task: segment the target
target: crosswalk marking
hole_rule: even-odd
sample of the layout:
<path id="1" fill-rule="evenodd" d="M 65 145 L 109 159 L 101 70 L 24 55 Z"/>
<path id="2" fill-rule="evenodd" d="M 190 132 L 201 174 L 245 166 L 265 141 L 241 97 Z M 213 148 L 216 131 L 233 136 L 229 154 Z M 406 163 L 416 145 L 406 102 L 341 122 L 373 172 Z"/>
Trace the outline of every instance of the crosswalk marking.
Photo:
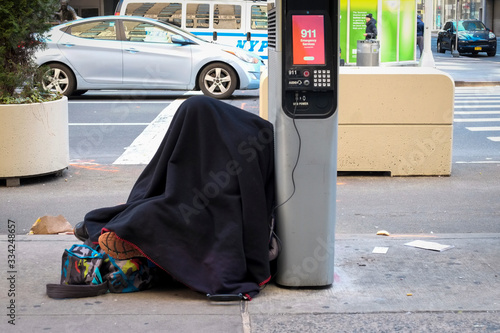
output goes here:
<path id="1" fill-rule="evenodd" d="M 495 126 L 491 127 L 465 127 L 470 131 L 500 131 L 500 127 L 498 126 Z"/>
<path id="2" fill-rule="evenodd" d="M 500 111 L 454 111 L 455 115 L 485 115 L 500 114 Z"/>
<path id="3" fill-rule="evenodd" d="M 468 94 L 470 95 L 465 94 L 455 95 L 455 100 L 464 100 L 476 97 L 478 97 L 478 95 L 476 94 Z M 500 96 L 485 96 L 481 99 L 486 100 L 500 100 Z"/>
<path id="4" fill-rule="evenodd" d="M 454 163 L 461 164 L 500 164 L 500 161 L 496 161 L 491 160 L 487 161 L 458 161 Z"/>
<path id="5" fill-rule="evenodd" d="M 463 119 L 454 119 L 455 122 L 496 122 L 500 121 L 500 118 L 469 118 L 465 119 L 461 118 Z"/>
<path id="6" fill-rule="evenodd" d="M 493 103 L 500 101 L 500 97 L 498 98 L 493 99 L 491 98 L 480 98 L 480 99 L 474 96 L 475 97 L 471 97 L 461 98 L 455 97 L 455 104 L 458 103 L 478 104 Z M 473 100 L 470 99 L 472 98 Z"/>
<path id="7" fill-rule="evenodd" d="M 131 165 L 148 164 L 157 150 L 167 131 L 171 121 L 181 103 L 186 99 L 177 99 L 164 108 L 160 113 L 133 142 L 125 151 L 113 164 L 127 164 Z"/>
<path id="8" fill-rule="evenodd" d="M 474 105 L 471 104 L 467 105 L 455 105 L 455 109 L 459 108 L 466 108 L 468 109 L 472 107 L 475 108 L 499 108 L 500 106 L 500 105 L 496 104 L 486 105 Z"/>
<path id="9" fill-rule="evenodd" d="M 148 123 L 114 123 L 110 122 L 112 123 L 70 123 L 67 125 L 72 126 L 146 126 L 150 124 Z"/>
<path id="10" fill-rule="evenodd" d="M 455 92 L 455 97 L 454 106 L 455 110 L 454 115 L 454 123 L 460 123 L 467 124 L 466 129 L 472 132 L 488 132 L 488 134 L 494 134 L 494 132 L 500 132 L 500 126 L 474 126 L 475 123 L 479 124 L 489 123 L 493 124 L 500 122 L 500 117 L 483 117 L 486 116 L 491 116 L 500 115 L 500 91 L 497 89 L 492 89 L 482 90 L 467 88 L 463 89 L 457 88 Z M 490 136 L 492 135 L 484 137 L 488 140 L 495 142 L 500 142 L 500 136 Z M 489 161 L 485 163 L 496 163 L 498 162 Z"/>
<path id="11" fill-rule="evenodd" d="M 114 100 L 110 101 L 100 100 L 96 101 L 82 100 L 71 100 L 67 102 L 69 103 L 67 104 L 129 104 L 132 102 L 129 100 Z M 136 99 L 132 101 L 135 102 L 141 102 L 149 104 L 165 104 L 169 102 L 169 100 L 159 100 L 155 101 L 144 99 L 145 100 L 137 99 Z"/>

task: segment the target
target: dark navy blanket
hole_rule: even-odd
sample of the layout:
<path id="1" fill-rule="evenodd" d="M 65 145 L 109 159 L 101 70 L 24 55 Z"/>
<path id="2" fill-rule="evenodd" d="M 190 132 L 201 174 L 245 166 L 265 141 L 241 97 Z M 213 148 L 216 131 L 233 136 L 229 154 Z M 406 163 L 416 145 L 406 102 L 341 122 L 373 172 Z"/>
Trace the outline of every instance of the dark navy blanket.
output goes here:
<path id="1" fill-rule="evenodd" d="M 270 280 L 269 243 L 271 214 L 274 197 L 274 138 L 272 125 L 259 117 L 220 101 L 202 96 L 189 98 L 179 107 L 157 152 L 137 180 L 126 203 L 118 206 L 97 209 L 89 212 L 84 219 L 91 241 L 96 242 L 103 229 L 113 231 L 121 238 L 136 245 L 147 257 L 177 280 L 196 291 L 213 294 L 224 293 L 241 293 L 254 297 L 259 291 L 260 287 Z"/>

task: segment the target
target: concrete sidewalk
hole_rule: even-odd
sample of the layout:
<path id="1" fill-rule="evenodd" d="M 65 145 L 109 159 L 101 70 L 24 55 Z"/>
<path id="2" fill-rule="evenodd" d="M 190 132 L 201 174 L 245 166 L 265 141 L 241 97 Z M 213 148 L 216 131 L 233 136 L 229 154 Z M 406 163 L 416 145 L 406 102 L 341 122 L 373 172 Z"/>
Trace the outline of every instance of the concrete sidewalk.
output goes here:
<path id="1" fill-rule="evenodd" d="M 500 234 L 449 234 L 427 236 L 422 239 L 455 246 L 450 250 L 437 252 L 403 245 L 413 239 L 421 239 L 423 235 L 378 236 L 338 234 L 335 249 L 335 282 L 330 289 L 284 289 L 271 284 L 250 302 L 210 303 L 205 296 L 184 288 L 175 287 L 128 294 L 108 294 L 92 298 L 59 300 L 50 299 L 45 294 L 45 283 L 58 283 L 62 252 L 76 242 L 73 236 L 17 236 L 15 240 L 16 248 L 16 266 L 13 272 L 2 263 L 2 306 L 5 314 L 0 325 L 2 332 L 45 332 L 132 332 L 137 331 L 160 332 L 393 332 L 459 332 L 500 331 L 500 281 L 499 272 Z M 372 254 L 374 247 L 389 247 L 386 254 Z M 7 248 L 6 236 L 1 236 L 2 248 Z M 8 288 L 15 291 L 15 295 L 6 297 Z M 15 304 L 15 309 L 9 309 L 10 304 Z"/>

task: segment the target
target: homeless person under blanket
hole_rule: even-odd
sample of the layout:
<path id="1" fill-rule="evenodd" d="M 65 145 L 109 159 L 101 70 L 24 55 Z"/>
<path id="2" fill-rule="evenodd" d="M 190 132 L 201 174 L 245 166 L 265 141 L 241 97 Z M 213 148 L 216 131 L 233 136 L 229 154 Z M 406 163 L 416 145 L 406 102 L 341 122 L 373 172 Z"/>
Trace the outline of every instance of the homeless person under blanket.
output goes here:
<path id="1" fill-rule="evenodd" d="M 90 211 L 83 220 L 91 241 L 95 243 L 103 230 L 115 232 L 120 238 L 134 244 L 149 259 L 168 273 L 176 280 L 197 291 L 209 294 L 242 294 L 253 298 L 270 279 L 269 245 L 271 218 L 274 196 L 274 137 L 272 125 L 266 120 L 221 101 L 202 96 L 189 97 L 178 109 L 164 138 L 155 155 L 137 180 L 125 204 Z"/>

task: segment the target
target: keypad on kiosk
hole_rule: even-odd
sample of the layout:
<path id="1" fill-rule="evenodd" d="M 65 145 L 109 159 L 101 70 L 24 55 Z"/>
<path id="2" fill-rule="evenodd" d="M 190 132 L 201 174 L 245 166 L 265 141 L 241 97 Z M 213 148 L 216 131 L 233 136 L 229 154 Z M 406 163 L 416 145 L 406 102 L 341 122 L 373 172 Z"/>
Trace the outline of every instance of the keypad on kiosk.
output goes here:
<path id="1" fill-rule="evenodd" d="M 313 86 L 318 88 L 325 87 L 331 87 L 331 71 L 328 69 L 317 69 L 313 70 Z"/>

